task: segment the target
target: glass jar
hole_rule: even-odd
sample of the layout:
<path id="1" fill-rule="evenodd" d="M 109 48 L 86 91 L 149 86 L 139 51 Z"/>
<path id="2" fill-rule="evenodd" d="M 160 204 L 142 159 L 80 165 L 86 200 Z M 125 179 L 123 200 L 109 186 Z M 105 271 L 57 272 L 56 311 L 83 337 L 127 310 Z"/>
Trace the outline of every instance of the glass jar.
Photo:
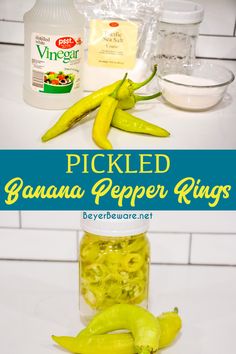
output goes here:
<path id="1" fill-rule="evenodd" d="M 192 64 L 195 59 L 196 53 L 196 44 L 199 31 L 199 26 L 203 18 L 204 12 L 202 6 L 191 1 L 171 0 L 166 0 L 164 4 L 163 10 L 160 18 L 157 42 L 157 52 L 154 60 L 158 63 L 160 73 L 164 72 L 166 73 L 183 72 L 185 65 Z"/>
<path id="2" fill-rule="evenodd" d="M 81 225 L 85 232 L 80 244 L 79 270 L 80 278 L 80 313 L 81 319 L 86 325 L 97 312 L 115 304 L 124 303 L 140 305 L 147 308 L 148 304 L 149 268 L 150 251 L 149 242 L 146 235 L 147 225 L 147 221 L 139 220 L 105 220 L 93 221 L 84 220 Z"/>

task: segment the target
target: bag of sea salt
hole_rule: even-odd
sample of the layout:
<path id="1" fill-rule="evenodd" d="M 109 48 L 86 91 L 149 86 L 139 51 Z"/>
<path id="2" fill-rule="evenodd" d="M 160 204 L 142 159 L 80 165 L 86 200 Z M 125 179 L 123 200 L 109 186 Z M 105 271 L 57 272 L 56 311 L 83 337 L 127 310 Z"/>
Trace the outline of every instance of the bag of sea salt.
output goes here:
<path id="1" fill-rule="evenodd" d="M 129 78 L 136 82 L 143 81 L 150 74 L 152 54 L 153 50 L 156 46 L 158 19 L 162 2 L 162 0 L 87 0 L 87 1 L 77 0 L 78 10 L 86 16 L 85 37 L 85 49 L 84 82 L 85 91 L 93 91 L 122 78 L 127 71 L 129 75 Z"/>

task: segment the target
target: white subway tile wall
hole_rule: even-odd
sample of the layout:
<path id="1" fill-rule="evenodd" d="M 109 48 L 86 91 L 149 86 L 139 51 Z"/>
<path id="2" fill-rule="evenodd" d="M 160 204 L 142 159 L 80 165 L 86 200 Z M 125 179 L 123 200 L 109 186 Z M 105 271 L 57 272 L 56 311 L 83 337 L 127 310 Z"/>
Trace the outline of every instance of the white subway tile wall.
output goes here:
<path id="1" fill-rule="evenodd" d="M 197 51 L 196 49 L 197 56 L 205 58 L 210 58 L 215 59 L 213 58 L 226 59 L 236 59 L 236 37 L 232 37 L 212 36 L 199 36 L 199 39 L 197 45 Z"/>
<path id="2" fill-rule="evenodd" d="M 196 2 L 200 3 L 204 8 L 204 19 L 201 25 L 200 29 L 200 33 L 206 35 L 217 35 L 232 36 L 234 35 L 234 31 L 236 12 L 236 4 L 235 0 L 196 0 Z M 189 0 L 194 2 L 195 0 Z"/>
<path id="3" fill-rule="evenodd" d="M 192 240 L 191 249 L 192 247 L 191 256 L 191 263 L 196 264 L 229 264 L 236 265 L 236 234 L 231 235 L 217 234 L 210 234 L 212 235 L 204 234 L 192 234 Z"/>
<path id="4" fill-rule="evenodd" d="M 78 230 L 80 229 L 80 212 L 76 211 L 59 211 L 61 212 L 53 211 L 26 211 L 21 213 L 21 222 L 23 228 L 50 229 Z"/>
<path id="5" fill-rule="evenodd" d="M 191 212 L 185 211 L 158 211 L 154 216 L 150 226 L 150 231 L 157 232 L 167 232 L 200 233 L 236 233 L 236 212 L 228 211 L 208 211 L 210 212 L 202 211 Z"/>
<path id="6" fill-rule="evenodd" d="M 158 233 L 149 233 L 149 238 L 151 246 L 151 263 L 173 263 L 188 264 L 189 260 L 190 236 L 190 234 L 180 234 L 162 233 L 164 234 Z"/>
<path id="7" fill-rule="evenodd" d="M 149 236 L 152 250 L 151 255 L 151 259 L 152 263 L 189 264 L 203 264 L 236 265 L 236 212 L 208 211 L 210 212 L 194 212 L 163 211 L 159 212 L 153 212 L 153 218 L 150 223 Z M 80 211 L 23 211 L 21 212 L 9 211 L 10 212 L 0 211 L 0 259 L 9 259 L 63 261 L 76 261 L 78 257 L 79 240 L 83 233 L 80 227 Z"/>
<path id="8" fill-rule="evenodd" d="M 5 21 L 0 20 L 0 43 L 5 43 L 22 44 L 23 42 L 24 30 L 23 25 L 22 23 Z"/>
<path id="9" fill-rule="evenodd" d="M 14 228 L 19 228 L 20 226 L 20 221 L 19 212 L 15 211 L 1 211 L 0 214 L 0 228 L 5 227 Z"/>
<path id="10" fill-rule="evenodd" d="M 45 230 L 5 229 L 0 229 L 0 259 L 13 259 L 36 260 L 68 261 L 73 261 L 77 260 L 77 239 L 78 233 L 75 231 Z"/>
<path id="11" fill-rule="evenodd" d="M 236 35 L 235 31 L 236 15 L 236 0 L 195 0 L 204 6 L 205 12 L 205 17 L 203 22 L 200 27 L 200 36 L 197 47 L 197 55 L 201 57 L 217 58 L 236 59 L 236 48 L 235 41 Z M 32 7 L 36 0 L 27 0 L 23 1 L 19 0 L 0 0 L 0 42 L 5 43 L 10 43 L 23 44 L 23 14 Z"/>
<path id="12" fill-rule="evenodd" d="M 10 21 L 17 21 L 22 22 L 23 20 L 23 15 L 24 13 L 32 8 L 35 2 L 35 0 L 23 0 L 25 1 L 19 0 L 1 0 L 0 3 L 0 18 L 1 20 Z"/>

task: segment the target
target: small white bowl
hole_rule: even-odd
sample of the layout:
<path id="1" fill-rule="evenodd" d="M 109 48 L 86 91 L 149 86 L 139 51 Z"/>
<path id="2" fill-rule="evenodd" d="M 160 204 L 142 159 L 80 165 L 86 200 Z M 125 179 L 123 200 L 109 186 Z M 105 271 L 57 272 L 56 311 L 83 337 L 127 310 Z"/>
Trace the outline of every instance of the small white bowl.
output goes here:
<path id="1" fill-rule="evenodd" d="M 183 66 L 181 73 L 171 72 L 168 68 L 168 73 L 163 70 L 163 72 L 158 74 L 159 82 L 162 92 L 162 97 L 170 104 L 181 109 L 195 111 L 200 111 L 209 109 L 219 103 L 223 98 L 229 84 L 232 83 L 235 77 L 231 71 L 222 66 L 210 63 L 200 62 L 193 65 Z"/>

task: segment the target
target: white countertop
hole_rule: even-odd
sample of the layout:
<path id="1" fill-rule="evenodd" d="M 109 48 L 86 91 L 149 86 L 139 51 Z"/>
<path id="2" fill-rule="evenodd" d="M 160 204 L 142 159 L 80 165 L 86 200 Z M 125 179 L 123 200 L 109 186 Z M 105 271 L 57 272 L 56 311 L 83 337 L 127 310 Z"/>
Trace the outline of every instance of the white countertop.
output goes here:
<path id="1" fill-rule="evenodd" d="M 82 327 L 79 320 L 77 294 L 77 263 L 70 263 L 0 261 L 0 326 L 1 354 L 65 354 L 65 352 L 54 345 L 50 338 L 50 334 L 63 335 L 75 335 Z M 151 267 L 150 309 L 155 315 L 178 306 L 183 322 L 183 328 L 182 333 L 174 345 L 159 353 L 178 354 L 220 354 L 224 353 L 235 354 L 236 292 L 236 267 L 171 266 L 156 265 Z"/>
<path id="2" fill-rule="evenodd" d="M 219 105 L 206 112 L 186 112 L 172 108 L 159 101 L 139 105 L 135 111 L 138 116 L 169 130 L 172 134 L 170 138 L 164 139 L 127 133 L 112 129 L 110 133 L 110 138 L 115 149 L 185 149 L 236 149 L 236 81 L 229 88 L 228 93 Z M 0 104 L 1 108 L 0 127 L 0 149 L 93 149 L 97 147 L 91 139 L 92 120 L 86 122 L 46 144 L 41 143 L 40 138 L 43 134 L 59 117 L 62 111 L 49 111 L 37 109 L 26 105 L 22 99 L 23 65 L 23 46 L 0 45 L 0 73 L 2 80 L 0 88 Z M 236 61 L 218 61 L 224 65 L 236 73 Z"/>

